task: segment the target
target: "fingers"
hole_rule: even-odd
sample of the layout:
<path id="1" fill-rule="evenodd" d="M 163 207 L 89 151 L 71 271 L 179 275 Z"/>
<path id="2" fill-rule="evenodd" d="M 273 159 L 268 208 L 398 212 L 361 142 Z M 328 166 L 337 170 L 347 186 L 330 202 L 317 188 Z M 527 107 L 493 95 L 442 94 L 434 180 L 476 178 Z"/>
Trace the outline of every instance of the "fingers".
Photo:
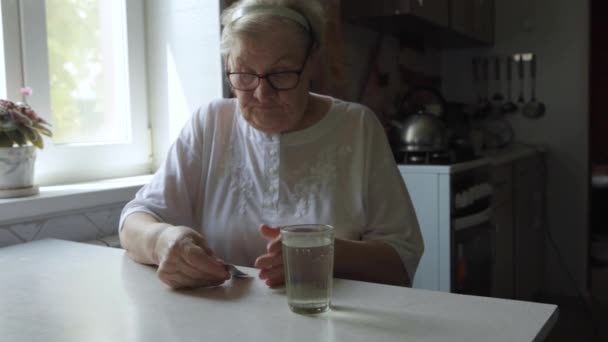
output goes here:
<path id="1" fill-rule="evenodd" d="M 264 238 L 271 240 L 276 238 L 281 235 L 280 234 L 280 228 L 277 227 L 275 228 L 265 224 L 261 224 L 259 228 L 260 232 Z"/>
<path id="2" fill-rule="evenodd" d="M 282 245 L 280 232 L 280 228 L 274 228 L 269 226 L 265 224 L 261 224 L 259 229 L 261 234 L 267 239 L 270 240 L 267 245 L 267 253 L 275 255 L 282 253 Z"/>
<path id="3" fill-rule="evenodd" d="M 254 264 L 255 267 L 259 269 L 263 269 L 273 267 L 275 267 L 283 264 L 282 253 L 276 254 L 272 254 L 268 253 L 263 255 L 262 255 L 257 258 Z"/>
<path id="4" fill-rule="evenodd" d="M 223 261 L 214 256 L 210 256 L 206 251 L 212 252 L 207 245 L 205 239 L 196 232 L 185 231 L 187 233 L 176 237 L 168 246 L 160 259 L 158 271 L 158 275 L 161 280 L 173 288 L 184 288 L 219 285 L 230 278 L 230 274 L 225 270 Z"/>
<path id="5" fill-rule="evenodd" d="M 278 254 L 282 253 L 282 241 L 280 236 L 277 236 L 277 237 L 270 241 L 267 245 L 267 252 L 271 254 Z"/>
<path id="6" fill-rule="evenodd" d="M 212 273 L 207 270 L 194 267 L 187 262 L 183 261 L 176 264 L 174 268 L 179 272 L 187 276 L 197 280 L 206 281 L 210 281 L 217 282 L 215 281 L 223 282 L 230 278 L 230 274 L 226 271 L 221 272 L 220 274 Z"/>
<path id="7" fill-rule="evenodd" d="M 226 271 L 224 263 L 220 259 L 210 256 L 200 247 L 192 243 L 185 243 L 183 247 L 181 256 L 184 261 L 183 269 L 191 269 L 198 274 L 205 275 L 210 280 L 226 280 L 230 277 L 229 272 Z"/>
<path id="8" fill-rule="evenodd" d="M 174 289 L 182 289 L 202 287 L 213 286 L 221 285 L 224 281 L 214 281 L 192 277 L 179 271 L 173 272 L 168 271 L 163 269 L 159 269 L 158 274 L 159 278 L 167 285 Z"/>
<path id="9" fill-rule="evenodd" d="M 208 247 L 208 245 L 206 239 L 201 235 L 197 233 L 198 234 L 193 234 L 192 238 L 194 239 L 195 244 L 202 248 L 207 255 L 211 256 L 215 255 L 212 249 Z"/>
<path id="10" fill-rule="evenodd" d="M 267 253 L 257 258 L 255 263 L 255 267 L 260 269 L 259 278 L 265 281 L 266 285 L 270 287 L 276 287 L 284 284 L 284 279 L 283 262 L 282 253 L 276 254 L 271 254 Z"/>
<path id="11" fill-rule="evenodd" d="M 261 270 L 259 276 L 260 279 L 265 280 L 266 285 L 270 287 L 276 287 L 284 284 L 283 260 L 282 255 L 282 245 L 280 232 L 280 228 L 276 228 L 263 224 L 259 227 L 260 234 L 269 241 L 266 247 L 267 253 L 262 255 L 256 259 L 254 266 Z"/>
<path id="12" fill-rule="evenodd" d="M 276 287 L 284 284 L 284 275 L 283 264 L 277 266 L 269 268 L 263 269 L 260 273 L 260 279 L 265 280 L 266 285 L 270 287 Z"/>

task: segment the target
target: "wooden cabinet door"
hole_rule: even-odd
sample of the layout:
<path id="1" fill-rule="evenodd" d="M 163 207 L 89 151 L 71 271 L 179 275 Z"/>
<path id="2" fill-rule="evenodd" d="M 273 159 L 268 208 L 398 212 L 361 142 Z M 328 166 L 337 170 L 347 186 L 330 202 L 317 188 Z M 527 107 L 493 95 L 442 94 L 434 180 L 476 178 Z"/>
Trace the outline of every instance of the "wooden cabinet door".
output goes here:
<path id="1" fill-rule="evenodd" d="M 491 173 L 491 179 L 494 190 L 493 195 L 493 216 L 492 220 L 496 228 L 496 250 L 494 271 L 492 289 L 492 297 L 513 298 L 514 294 L 513 251 L 513 216 L 514 212 L 513 207 L 513 183 L 512 179 L 513 169 L 512 163 L 505 163 L 493 167 Z"/>
<path id="2" fill-rule="evenodd" d="M 494 23 L 495 19 L 494 6 L 494 0 L 474 0 L 474 27 L 473 36 L 484 42 L 491 43 L 494 41 Z"/>
<path id="3" fill-rule="evenodd" d="M 382 16 L 395 15 L 396 13 L 395 0 L 348 0 L 346 1 L 342 1 L 341 6 L 341 13 L 346 18 L 354 18 L 367 17 Z"/>
<path id="4" fill-rule="evenodd" d="M 450 4 L 450 10 L 451 14 L 450 21 L 450 27 L 454 30 L 458 32 L 466 35 L 470 35 L 474 32 L 475 28 L 474 21 L 475 6 L 474 5 L 477 0 L 452 0 Z"/>
<path id="5" fill-rule="evenodd" d="M 451 0 L 450 7 L 450 28 L 462 34 L 486 43 L 492 43 L 494 35 L 494 0 Z"/>
<path id="6" fill-rule="evenodd" d="M 422 18 L 436 24 L 446 27 L 449 25 L 449 0 L 354 0 L 350 1 L 345 1 L 341 4 L 343 8 L 342 13 L 347 17 L 393 16 L 396 15 L 411 15 Z"/>
<path id="7" fill-rule="evenodd" d="M 493 222 L 496 227 L 496 256 L 493 279 L 492 290 L 492 296 L 509 299 L 513 297 L 514 293 L 513 289 L 514 285 L 513 270 L 513 208 L 510 202 L 494 209 Z"/>
<path id="8" fill-rule="evenodd" d="M 411 13 L 415 16 L 422 18 L 444 27 L 449 27 L 449 0 L 402 0 L 397 2 L 400 6 L 408 6 Z"/>
<path id="9" fill-rule="evenodd" d="M 544 253 L 543 235 L 544 221 L 544 179 L 541 155 L 537 155 L 516 162 L 515 169 L 514 205 L 515 209 L 514 224 L 514 265 L 515 279 L 514 290 L 516 299 L 533 300 L 540 291 L 542 284 L 542 280 Z"/>

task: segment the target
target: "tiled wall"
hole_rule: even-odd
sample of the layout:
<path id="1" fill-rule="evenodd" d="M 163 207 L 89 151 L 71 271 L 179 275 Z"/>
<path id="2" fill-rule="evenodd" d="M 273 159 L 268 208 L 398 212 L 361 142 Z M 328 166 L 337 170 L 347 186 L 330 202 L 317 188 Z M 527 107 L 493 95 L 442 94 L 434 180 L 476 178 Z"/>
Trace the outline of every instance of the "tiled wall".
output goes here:
<path id="1" fill-rule="evenodd" d="M 117 234 L 117 230 L 120 213 L 125 204 L 124 202 L 111 205 L 74 212 L 50 216 L 8 225 L 0 225 L 0 247 L 2 247 L 47 238 L 53 238 L 77 241 L 89 241 Z"/>

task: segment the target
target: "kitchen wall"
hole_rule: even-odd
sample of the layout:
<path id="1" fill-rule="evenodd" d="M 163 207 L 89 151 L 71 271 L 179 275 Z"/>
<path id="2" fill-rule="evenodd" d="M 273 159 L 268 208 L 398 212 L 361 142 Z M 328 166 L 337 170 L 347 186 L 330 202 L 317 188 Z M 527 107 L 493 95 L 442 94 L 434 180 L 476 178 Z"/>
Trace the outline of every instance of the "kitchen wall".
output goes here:
<path id="1" fill-rule="evenodd" d="M 154 163 L 156 167 L 165 157 L 168 147 L 176 138 L 179 132 L 194 110 L 211 100 L 222 96 L 222 70 L 219 49 L 219 1 L 206 1 L 186 0 L 178 1 L 156 0 L 146 0 L 145 4 L 148 75 L 148 95 L 153 137 Z"/>
<path id="2" fill-rule="evenodd" d="M 587 289 L 588 211 L 589 207 L 588 136 L 589 79 L 588 75 L 589 57 L 589 1 L 547 0 L 496 0 L 496 15 L 495 46 L 492 50 L 452 51 L 444 53 L 442 65 L 443 91 L 450 100 L 469 101 L 475 99 L 470 74 L 471 57 L 476 54 L 507 54 L 517 52 L 535 52 L 538 57 L 537 97 L 547 104 L 547 115 L 539 120 L 530 120 L 516 114 L 508 119 L 516 131 L 516 140 L 546 146 L 548 150 L 548 189 L 547 193 L 549 222 L 549 228 L 565 260 L 568 271 L 572 273 L 580 289 Z M 576 291 L 557 260 L 555 249 L 548 243 L 545 250 L 547 259 L 544 286 L 548 293 L 575 295 Z M 530 98 L 526 87 L 526 99 Z"/>
<path id="3" fill-rule="evenodd" d="M 5 224 L 0 225 L 0 247 L 2 247 L 47 238 L 61 239 L 75 241 L 89 241 L 99 239 L 117 234 L 118 221 L 125 202 L 118 202 L 113 204 L 70 212 L 62 212 L 38 218 Z"/>
<path id="4" fill-rule="evenodd" d="M 437 85 L 440 79 L 441 59 L 440 49 L 430 46 L 420 46 L 414 47 L 404 44 L 394 35 L 387 33 L 383 34 L 376 30 L 344 21 L 340 27 L 341 49 L 334 57 L 342 64 L 343 76 L 329 75 L 327 89 L 316 89 L 313 81 L 313 91 L 333 96 L 344 100 L 358 102 L 368 106 L 387 127 L 389 120 L 393 119 L 399 114 L 402 97 L 415 85 Z"/>

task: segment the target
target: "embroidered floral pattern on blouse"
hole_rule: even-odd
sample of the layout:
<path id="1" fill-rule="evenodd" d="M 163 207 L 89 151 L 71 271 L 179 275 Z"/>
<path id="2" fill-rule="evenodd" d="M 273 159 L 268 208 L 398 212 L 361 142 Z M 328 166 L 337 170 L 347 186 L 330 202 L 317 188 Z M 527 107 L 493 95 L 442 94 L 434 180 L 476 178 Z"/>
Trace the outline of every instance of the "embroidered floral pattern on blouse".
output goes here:
<path id="1" fill-rule="evenodd" d="M 296 174 L 299 180 L 295 183 L 290 199 L 295 203 L 295 211 L 294 215 L 299 218 L 307 216 L 311 211 L 311 203 L 315 203 L 314 198 L 320 194 L 324 189 L 330 192 L 334 191 L 336 187 L 337 172 L 336 167 L 338 160 L 346 155 L 351 153 L 351 145 L 338 147 L 334 146 L 328 147 L 318 155 L 316 161 L 309 164 L 302 170 L 298 170 Z"/>
<path id="2" fill-rule="evenodd" d="M 242 150 L 234 147 L 237 145 L 234 141 L 230 141 L 227 153 L 223 156 L 220 168 L 222 170 L 222 174 L 229 175 L 230 192 L 236 196 L 237 196 L 237 206 L 239 214 L 245 214 L 246 211 L 248 198 L 252 197 L 254 185 L 251 175 L 247 170 L 244 160 Z"/>

